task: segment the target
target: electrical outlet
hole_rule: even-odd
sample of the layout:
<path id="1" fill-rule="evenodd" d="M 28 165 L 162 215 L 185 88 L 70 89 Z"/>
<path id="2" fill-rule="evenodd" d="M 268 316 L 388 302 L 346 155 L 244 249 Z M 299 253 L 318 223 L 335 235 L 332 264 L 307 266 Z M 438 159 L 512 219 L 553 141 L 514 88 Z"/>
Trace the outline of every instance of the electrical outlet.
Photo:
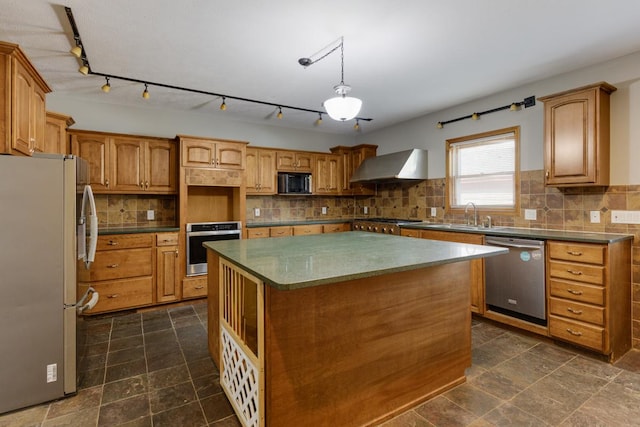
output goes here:
<path id="1" fill-rule="evenodd" d="M 593 223 L 600 223 L 600 211 L 596 210 L 594 211 L 590 211 L 590 222 Z"/>
<path id="2" fill-rule="evenodd" d="M 260 208 L 254 208 L 254 215 L 255 217 L 259 217 L 261 214 Z"/>
<path id="3" fill-rule="evenodd" d="M 147 220 L 154 220 L 155 218 L 155 214 L 154 210 L 147 210 Z"/>
<path id="4" fill-rule="evenodd" d="M 368 210 L 369 210 L 367 206 L 365 206 L 364 208 L 363 206 L 364 214 L 368 214 Z"/>
<path id="5" fill-rule="evenodd" d="M 328 208 L 324 206 L 321 209 L 321 213 L 324 215 L 328 214 L 327 213 Z"/>
<path id="6" fill-rule="evenodd" d="M 437 215 L 437 208 L 433 207 L 429 209 L 431 210 L 430 211 L 431 217 L 436 217 Z"/>
<path id="7" fill-rule="evenodd" d="M 537 211 L 534 209 L 525 209 L 525 216 L 524 216 L 526 220 L 536 220 L 537 218 Z"/>

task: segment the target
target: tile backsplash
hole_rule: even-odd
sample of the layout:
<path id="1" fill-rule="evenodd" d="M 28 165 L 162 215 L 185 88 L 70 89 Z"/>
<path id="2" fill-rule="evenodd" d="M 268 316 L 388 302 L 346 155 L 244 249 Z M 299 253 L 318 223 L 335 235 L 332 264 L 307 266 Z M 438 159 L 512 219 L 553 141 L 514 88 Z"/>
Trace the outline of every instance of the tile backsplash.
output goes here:
<path id="1" fill-rule="evenodd" d="M 96 194 L 95 199 L 100 228 L 136 228 L 170 226 L 176 226 L 177 222 L 176 207 L 176 196 L 142 195 Z M 154 220 L 147 220 L 147 210 L 154 210 Z"/>

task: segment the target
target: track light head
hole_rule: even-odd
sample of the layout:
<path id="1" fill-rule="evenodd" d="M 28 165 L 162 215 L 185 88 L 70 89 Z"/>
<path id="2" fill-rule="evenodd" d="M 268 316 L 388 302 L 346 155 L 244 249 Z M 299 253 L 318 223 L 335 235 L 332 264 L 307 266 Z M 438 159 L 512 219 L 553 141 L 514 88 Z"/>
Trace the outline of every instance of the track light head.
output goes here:
<path id="1" fill-rule="evenodd" d="M 111 88 L 109 81 L 109 77 L 105 77 L 106 81 L 106 82 L 101 88 L 101 90 L 105 93 L 109 93 L 109 92 Z"/>
<path id="2" fill-rule="evenodd" d="M 86 75 L 89 73 L 89 69 L 88 66 L 84 65 L 82 65 L 78 70 L 81 74 Z"/>
<path id="3" fill-rule="evenodd" d="M 222 102 L 219 108 L 220 108 L 221 111 L 226 111 L 227 108 L 226 103 L 224 95 L 222 98 Z"/>
<path id="4" fill-rule="evenodd" d="M 74 55 L 75 57 L 80 58 L 82 54 L 82 50 L 81 46 L 77 45 L 70 50 L 70 53 Z"/>
<path id="5" fill-rule="evenodd" d="M 145 99 L 149 99 L 150 95 L 148 91 L 148 87 L 146 83 L 145 84 L 145 88 L 142 94 L 142 97 Z"/>
<path id="6" fill-rule="evenodd" d="M 278 110 L 277 117 L 278 119 L 282 119 L 283 115 L 281 107 L 278 107 L 279 112 Z"/>
<path id="7" fill-rule="evenodd" d="M 298 62 L 301 66 L 305 67 L 309 66 L 313 64 L 313 61 L 309 58 L 300 58 L 298 61 Z"/>
<path id="8" fill-rule="evenodd" d="M 318 118 L 315 122 L 315 125 L 319 125 L 322 124 L 322 114 L 320 113 L 318 113 Z"/>
<path id="9" fill-rule="evenodd" d="M 478 120 L 480 118 L 479 114 L 474 112 L 471 117 L 472 120 Z"/>
<path id="10" fill-rule="evenodd" d="M 438 122 L 436 126 L 438 129 L 442 129 L 444 126 L 442 122 Z"/>
<path id="11" fill-rule="evenodd" d="M 356 122 L 353 127 L 356 132 L 359 131 L 360 131 L 359 119 L 356 119 Z"/>

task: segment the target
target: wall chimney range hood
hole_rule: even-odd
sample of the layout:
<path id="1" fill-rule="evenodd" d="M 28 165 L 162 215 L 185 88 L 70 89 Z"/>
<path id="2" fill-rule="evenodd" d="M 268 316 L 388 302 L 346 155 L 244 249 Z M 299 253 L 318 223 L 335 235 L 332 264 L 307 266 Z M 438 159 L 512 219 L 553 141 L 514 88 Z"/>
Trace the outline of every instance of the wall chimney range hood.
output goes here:
<path id="1" fill-rule="evenodd" d="M 379 183 L 399 181 L 418 181 L 427 179 L 428 164 L 427 163 L 427 150 L 421 149 L 413 149 L 372 157 L 366 158 L 354 173 L 350 180 L 353 183 Z"/>

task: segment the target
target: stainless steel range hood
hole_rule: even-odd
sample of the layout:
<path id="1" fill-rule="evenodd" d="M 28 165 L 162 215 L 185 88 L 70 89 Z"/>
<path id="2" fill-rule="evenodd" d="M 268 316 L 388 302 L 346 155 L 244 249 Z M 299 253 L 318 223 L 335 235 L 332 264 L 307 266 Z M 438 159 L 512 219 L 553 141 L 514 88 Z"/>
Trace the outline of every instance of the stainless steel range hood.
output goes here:
<path id="1" fill-rule="evenodd" d="M 408 180 L 413 181 L 424 180 L 428 178 L 427 173 L 428 168 L 427 159 L 427 151 L 422 149 L 413 149 L 369 158 L 365 159 L 352 176 L 350 180 L 351 183 L 366 182 L 377 183 L 390 182 L 402 180 Z"/>

